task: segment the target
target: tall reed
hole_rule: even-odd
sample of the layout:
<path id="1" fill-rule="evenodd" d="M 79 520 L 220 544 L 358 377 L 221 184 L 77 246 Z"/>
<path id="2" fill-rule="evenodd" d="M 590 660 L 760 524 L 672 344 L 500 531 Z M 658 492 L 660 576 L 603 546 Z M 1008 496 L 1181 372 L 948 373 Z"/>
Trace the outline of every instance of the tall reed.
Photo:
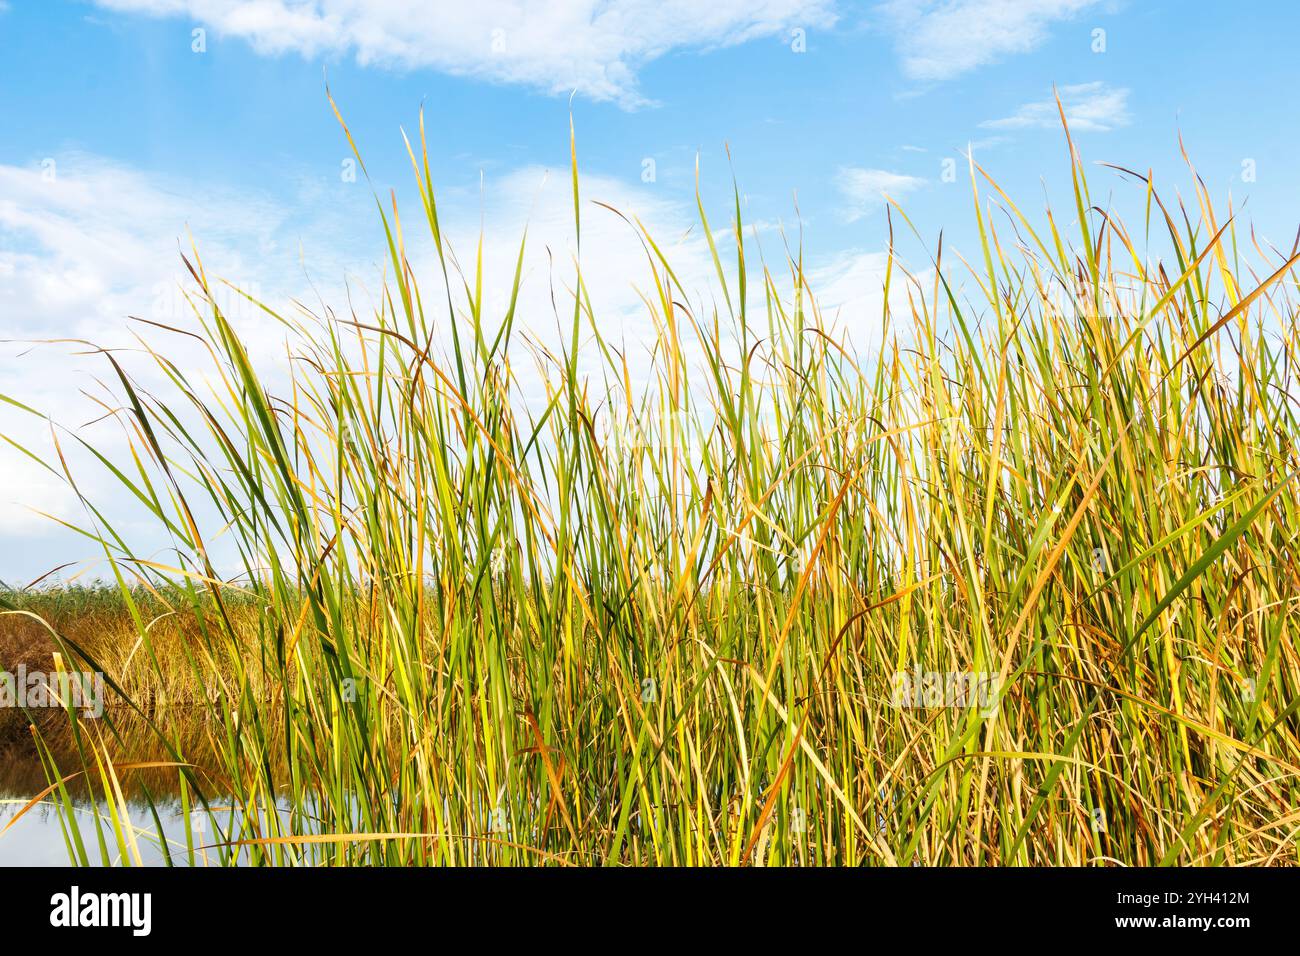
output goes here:
<path id="1" fill-rule="evenodd" d="M 1168 207 L 1149 178 L 1121 171 L 1145 196 L 1146 219 L 1133 231 L 1090 200 L 1084 166 L 1066 132 L 1075 206 L 1063 217 L 1025 215 L 974 162 L 969 166 L 980 255 L 955 269 L 940 247 L 924 272 L 909 271 L 889 248 L 881 354 L 856 353 L 820 312 L 797 250 L 775 270 L 755 270 L 736 203 L 731 242 L 708 242 L 723 297 L 711 312 L 693 308 L 669 258 L 646 230 L 645 308 L 657 331 L 652 372 L 642 388 L 592 310 L 579 263 L 560 311 L 567 328 L 550 346 L 519 331 L 517 270 L 505 316 L 485 316 L 482 268 L 461 276 L 441 229 L 421 121 L 419 148 L 408 148 L 441 275 L 419 277 L 404 252 L 413 219 L 382 207 L 392 276 L 373 315 L 267 312 L 292 343 L 289 382 L 274 389 L 221 310 L 198 255 L 190 256 L 196 320 L 184 329 L 151 327 L 143 340 L 167 387 L 148 391 L 111 355 L 133 454 L 103 464 L 173 537 L 179 559 L 168 564 L 136 555 L 102 510 L 85 531 L 102 547 L 141 650 L 108 674 L 113 687 L 199 686 L 205 747 L 178 732 L 176 710 L 121 703 L 154 728 L 187 808 L 214 807 L 216 831 L 188 833 L 174 858 L 267 864 L 1296 864 L 1300 813 L 1297 626 L 1296 253 L 1242 244 L 1198 180 L 1195 208 Z M 114 737 L 115 714 L 92 726 L 73 713 L 80 765 L 48 766 L 74 860 L 140 859 L 135 841 L 163 824 L 122 796 L 137 755 Z M 899 674 L 983 675 L 996 693 L 976 707 L 925 697 L 899 707 Z M 197 335 L 209 355 L 208 386 L 167 358 L 174 335 Z M 104 798 L 91 825 L 59 779 L 79 772 L 99 782 Z M 215 537 L 236 542 L 247 572 L 234 581 L 208 557 Z M 140 607 L 143 593 L 187 626 L 165 642 Z M 55 628 L 63 656 L 97 668 L 97 652 Z M 547 393 L 522 399 L 517 368 L 535 361 Z M 574 153 L 575 230 L 586 216 Z M 1151 265 L 1146 238 L 1155 234 L 1171 252 Z M 911 226 L 894 206 L 890 231 Z M 596 354 L 602 374 L 580 370 Z"/>

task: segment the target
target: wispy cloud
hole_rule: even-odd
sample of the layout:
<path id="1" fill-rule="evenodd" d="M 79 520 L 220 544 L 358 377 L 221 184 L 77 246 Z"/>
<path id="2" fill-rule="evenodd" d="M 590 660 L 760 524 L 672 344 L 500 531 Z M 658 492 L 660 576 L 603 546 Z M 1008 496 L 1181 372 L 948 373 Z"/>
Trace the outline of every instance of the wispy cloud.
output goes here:
<path id="1" fill-rule="evenodd" d="M 896 198 L 913 191 L 925 184 L 926 180 L 909 175 L 880 169 L 842 167 L 837 174 L 836 183 L 846 202 L 846 213 L 849 221 L 856 221 L 885 203 L 885 196 Z"/>
<path id="2" fill-rule="evenodd" d="M 889 0 L 876 8 L 886 26 L 895 37 L 905 75 L 912 79 L 934 81 L 948 79 L 1007 56 L 1032 51 L 1047 39 L 1051 25 L 1098 4 L 1100 0 Z"/>
<path id="3" fill-rule="evenodd" d="M 1102 81 L 1060 87 L 1058 91 L 1067 121 L 1073 131 L 1106 132 L 1129 124 L 1131 118 L 1128 109 L 1128 88 L 1112 88 Z M 1058 128 L 1060 122 L 1060 112 L 1054 97 L 1022 105 L 1011 116 L 982 122 L 981 127 L 994 129 Z"/>
<path id="4" fill-rule="evenodd" d="M 647 102 L 637 89 L 637 71 L 645 64 L 677 49 L 710 49 L 783 34 L 795 28 L 828 27 L 835 23 L 834 0 L 663 0 L 554 0 L 545 4 L 520 0 L 476 0 L 472 3 L 413 3 L 409 0 L 192 0 L 95 0 L 102 8 L 160 16 L 187 16 L 222 35 L 242 38 L 264 53 L 296 52 L 305 56 L 354 53 L 359 63 L 409 68 L 429 68 L 452 74 L 525 85 L 555 94 L 577 90 L 590 97 L 633 107 Z"/>
<path id="5" fill-rule="evenodd" d="M 5 369 L 3 391 L 111 449 L 120 433 L 83 389 L 100 394 L 92 376 L 105 373 L 106 359 L 72 340 L 89 340 L 110 348 L 133 348 L 127 315 L 173 325 L 182 324 L 191 310 L 178 288 L 185 273 L 180 257 L 189 224 L 202 239 L 203 262 L 250 295 L 269 288 L 277 270 L 296 276 L 295 257 L 285 234 L 287 210 L 261 195 L 169 181 L 88 154 L 65 153 L 28 166 L 0 165 L 0 365 Z M 32 545 L 21 553 L 0 554 L 0 577 L 10 580 L 32 570 L 43 554 L 53 559 L 59 542 L 74 554 L 86 552 L 72 535 L 29 509 L 35 508 L 75 521 L 82 513 L 68 483 L 6 444 L 0 451 L 0 539 L 20 535 Z M 240 333 L 260 352 L 275 356 L 278 334 L 236 293 L 223 286 L 220 295 Z M 0 432 L 55 462 L 48 423 L 9 408 L 0 418 Z M 74 464 L 86 461 L 75 442 L 67 442 L 64 453 Z M 44 340 L 64 340 L 66 346 L 36 345 Z M 138 364 L 119 354 L 126 368 Z"/>

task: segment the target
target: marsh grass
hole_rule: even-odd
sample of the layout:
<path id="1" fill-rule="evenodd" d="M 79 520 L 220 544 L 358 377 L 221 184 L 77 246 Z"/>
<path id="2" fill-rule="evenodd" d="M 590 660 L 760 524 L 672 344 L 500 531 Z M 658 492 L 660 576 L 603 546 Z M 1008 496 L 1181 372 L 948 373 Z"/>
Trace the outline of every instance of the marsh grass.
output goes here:
<path id="1" fill-rule="evenodd" d="M 152 730 L 185 805 L 228 804 L 241 859 L 257 864 L 1006 865 L 1296 864 L 1300 814 L 1297 625 L 1296 254 L 1244 243 L 1197 179 L 1195 205 L 1169 207 L 1146 177 L 1120 172 L 1144 196 L 1145 218 L 1133 232 L 1090 200 L 1084 165 L 1066 135 L 1076 205 L 1061 217 L 1025 215 L 976 164 L 970 168 L 979 257 L 955 263 L 938 247 L 926 273 L 909 273 L 890 248 L 882 351 L 868 362 L 821 315 L 796 250 L 778 271 L 752 272 L 737 201 L 730 253 L 699 210 L 723 296 L 701 313 L 648 232 L 643 303 L 658 332 L 649 384 L 635 389 L 623 354 L 603 333 L 576 267 L 556 345 L 516 333 L 517 271 L 507 315 L 484 316 L 481 271 L 459 271 L 441 233 L 422 126 L 410 159 L 442 275 L 423 293 L 402 237 L 417 219 L 381 207 L 392 272 L 375 315 L 268 314 L 291 342 L 291 378 L 275 392 L 227 320 L 197 254 L 186 258 L 195 283 L 193 328 L 148 327 L 143 343 L 167 385 L 147 390 L 110 355 L 133 455 L 104 465 L 175 541 L 174 563 L 139 557 L 83 495 L 115 588 L 113 641 L 83 637 L 33 595 L 9 595 L 7 617 L 55 621 L 44 633 L 65 658 L 107 671 L 118 703 Z M 121 797 L 136 754 L 111 713 L 94 726 L 69 712 L 75 760 L 41 749 L 74 860 L 134 859 L 131 840 L 155 821 Z M 992 707 L 896 707 L 890 698 L 896 672 L 996 674 Z M 197 335 L 210 356 L 206 385 L 169 361 L 167 341 Z M 87 830 L 62 777 L 93 779 L 109 806 Z M 202 744 L 181 733 L 175 711 L 144 703 L 149 694 L 193 702 Z M 215 537 L 236 543 L 246 570 L 234 581 L 208 558 Z M 533 360 L 548 390 L 540 403 L 517 397 L 518 362 Z M 1158 235 L 1171 255 L 1149 265 L 1145 238 Z M 579 353 L 600 358 L 603 374 L 579 374 Z M 576 234 L 585 215 L 574 153 Z M 911 227 L 895 206 L 890 230 Z"/>

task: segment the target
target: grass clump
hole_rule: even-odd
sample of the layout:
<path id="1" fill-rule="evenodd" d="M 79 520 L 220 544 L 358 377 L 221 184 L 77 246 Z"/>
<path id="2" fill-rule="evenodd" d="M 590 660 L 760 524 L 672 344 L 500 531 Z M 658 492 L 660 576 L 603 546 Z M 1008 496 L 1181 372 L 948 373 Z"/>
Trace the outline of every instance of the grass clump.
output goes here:
<path id="1" fill-rule="evenodd" d="M 926 274 L 909 272 L 890 249 L 881 353 L 858 355 L 820 312 L 798 254 L 756 275 L 737 220 L 734 263 L 709 242 L 724 296 L 709 312 L 698 309 L 648 232 L 645 307 L 658 332 L 648 384 L 634 388 L 624 355 L 602 332 L 577 267 L 557 343 L 517 334 L 515 307 L 497 321 L 483 314 L 482 274 L 460 275 L 440 229 L 433 185 L 419 151 L 410 156 L 442 276 L 416 278 L 396 215 L 383 214 L 393 273 L 375 315 L 279 314 L 292 358 L 289 382 L 274 390 L 221 311 L 197 256 L 194 328 L 210 358 L 206 385 L 169 360 L 163 341 L 180 330 L 153 329 L 146 345 L 167 387 L 147 390 L 114 360 L 135 460 L 115 475 L 173 536 L 177 560 L 142 559 L 88 501 L 127 635 L 98 645 L 59 622 L 48 631 L 65 656 L 102 666 L 121 693 L 102 727 L 79 726 L 75 765 L 49 759 L 50 774 L 126 780 L 139 757 L 113 729 L 128 710 L 147 723 L 188 804 L 227 805 L 224 860 L 272 864 L 1134 865 L 1295 863 L 1300 741 L 1297 701 L 1296 280 L 1294 253 L 1256 247 L 1245 266 L 1232 219 L 1221 224 L 1201 187 L 1196 210 L 1168 209 L 1150 180 L 1126 173 L 1147 196 L 1137 234 L 1090 201 L 1083 163 L 1070 145 L 1076 220 L 1031 220 L 972 163 L 980 257 L 956 270 L 938 250 Z M 239 548 L 245 572 L 235 581 L 209 558 L 217 535 Z M 542 402 L 520 399 L 518 364 L 531 358 L 546 386 Z M 137 822 L 119 800 L 111 837 L 128 861 Z M 138 705 L 146 687 L 197 705 L 186 713 Z M 1152 266 L 1135 236 L 1161 235 L 1169 256 Z M 600 356 L 603 373 L 580 373 L 579 354 Z M 51 793 L 76 830 L 69 798 Z"/>

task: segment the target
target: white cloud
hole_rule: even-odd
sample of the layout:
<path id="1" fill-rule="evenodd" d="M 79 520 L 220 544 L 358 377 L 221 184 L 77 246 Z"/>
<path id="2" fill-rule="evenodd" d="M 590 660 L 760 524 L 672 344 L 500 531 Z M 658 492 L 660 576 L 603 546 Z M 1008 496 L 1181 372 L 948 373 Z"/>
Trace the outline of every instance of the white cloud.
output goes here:
<path id="1" fill-rule="evenodd" d="M 842 167 L 837 174 L 836 183 L 846 202 L 846 215 L 849 221 L 856 221 L 884 204 L 887 196 L 892 199 L 896 199 L 923 186 L 927 180 L 909 175 L 878 169 Z"/>
<path id="2" fill-rule="evenodd" d="M 945 80 L 1011 55 L 1029 52 L 1045 41 L 1054 22 L 1071 17 L 1097 4 L 1100 0 L 890 0 L 877 8 L 890 32 L 894 35 L 904 72 L 911 79 L 930 81 Z"/>
<path id="3" fill-rule="evenodd" d="M 162 376 L 140 352 L 133 333 L 145 329 L 127 316 L 183 327 L 193 326 L 194 317 L 177 286 L 194 287 L 180 259 L 182 251 L 193 260 L 187 233 L 192 232 L 211 280 L 221 276 L 250 293 L 286 303 L 290 294 L 315 301 L 298 261 L 297 235 L 305 236 L 305 255 L 331 274 L 332 231 L 307 212 L 253 192 L 194 185 L 142 172 L 89 154 L 65 153 L 25 166 L 0 165 L 0 392 L 45 414 L 69 430 L 58 432 L 62 450 L 93 500 L 112 486 L 95 480 L 103 474 L 79 447 L 75 435 L 114 455 L 125 448 L 122 430 L 90 396 L 106 399 L 115 375 L 105 356 L 80 343 L 49 344 L 46 340 L 75 339 L 114 349 L 123 365 L 150 387 Z M 65 559 L 95 557 L 93 544 L 61 529 L 33 508 L 80 524 L 85 518 L 70 485 L 3 442 L 0 451 L 0 580 L 28 580 Z M 282 334 L 275 322 L 224 286 L 215 287 L 233 325 L 263 360 L 276 363 Z M 60 470 L 49 422 L 0 403 L 0 432 Z M 169 335 L 166 346 L 185 372 L 200 364 L 188 339 Z M 127 528 L 131 503 L 111 494 L 98 500 Z M 365 213 L 366 197 L 358 192 L 355 205 Z"/>
<path id="4" fill-rule="evenodd" d="M 103 8 L 161 16 L 185 16 L 224 35 L 245 39 L 262 53 L 298 52 L 305 56 L 354 53 L 358 61 L 402 68 L 430 68 L 451 74 L 526 85 L 552 93 L 567 93 L 575 89 L 593 98 L 616 101 L 628 108 L 645 102 L 637 88 L 638 68 L 676 49 L 709 49 L 782 34 L 796 27 L 830 27 L 835 21 L 832 0 L 566 0 L 540 3 L 523 0 L 477 0 L 465 3 L 429 3 L 418 0 L 96 0 Z"/>
<path id="5" fill-rule="evenodd" d="M 848 330 L 859 347 L 875 348 L 878 344 L 883 315 L 883 293 L 887 253 L 849 250 L 808 271 L 808 279 L 824 322 Z"/>
<path id="6" fill-rule="evenodd" d="M 1060 87 L 1058 91 L 1066 118 L 1072 131 L 1106 132 L 1126 125 L 1131 121 L 1127 104 L 1129 92 L 1128 88 L 1114 88 L 1101 81 Z M 1060 111 L 1054 98 L 1024 104 L 1008 117 L 981 122 L 980 127 L 996 129 L 1058 128 L 1060 124 Z"/>
<path id="7" fill-rule="evenodd" d="M 0 286 L 1 329 L 10 334 L 36 330 L 45 335 L 73 336 L 129 314 L 166 318 L 155 310 L 155 298 L 166 294 L 162 284 L 182 270 L 179 253 L 188 225 L 204 238 L 203 250 L 218 259 L 221 272 L 234 280 L 253 272 L 274 243 L 273 234 L 285 217 L 285 211 L 264 197 L 209 189 L 184 193 L 179 186 L 111 164 L 93 156 L 72 153 L 44 159 L 39 167 L 0 166 L 0 269 L 7 279 Z"/>

